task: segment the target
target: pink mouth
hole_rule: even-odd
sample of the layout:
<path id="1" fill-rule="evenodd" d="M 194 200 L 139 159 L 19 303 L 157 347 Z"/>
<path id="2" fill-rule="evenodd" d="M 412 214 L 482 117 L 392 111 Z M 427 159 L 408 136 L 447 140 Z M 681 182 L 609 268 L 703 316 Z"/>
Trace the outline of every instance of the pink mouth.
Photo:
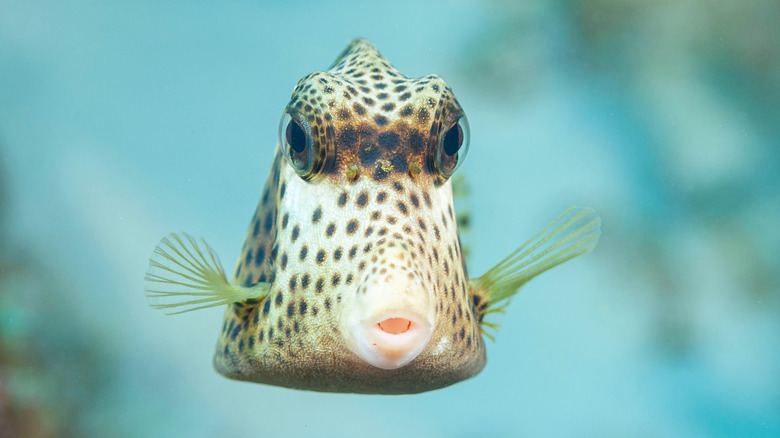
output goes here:
<path id="1" fill-rule="evenodd" d="M 394 315 L 378 318 L 358 324 L 351 329 L 350 333 L 356 343 L 355 351 L 363 360 L 376 367 L 386 369 L 395 369 L 404 366 L 418 356 L 427 344 L 433 331 L 433 325 L 429 318 L 418 315 L 407 314 L 403 316 L 397 316 L 399 312 Z"/>
<path id="2" fill-rule="evenodd" d="M 404 318 L 399 318 L 389 318 L 377 323 L 378 327 L 383 331 L 387 333 L 395 335 L 404 333 L 410 330 L 412 326 L 412 321 Z"/>

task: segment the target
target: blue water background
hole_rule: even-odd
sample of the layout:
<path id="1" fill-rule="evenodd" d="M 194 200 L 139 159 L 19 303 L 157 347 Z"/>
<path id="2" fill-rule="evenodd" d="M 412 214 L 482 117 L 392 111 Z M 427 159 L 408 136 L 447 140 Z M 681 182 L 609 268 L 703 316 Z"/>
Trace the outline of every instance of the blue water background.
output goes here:
<path id="1" fill-rule="evenodd" d="M 5 264 L 0 293 L 0 429 L 42 436 L 370 436 L 375 437 L 582 436 L 685 437 L 780 436 L 780 182 L 779 146 L 780 38 L 763 11 L 778 11 L 770 2 L 759 2 L 744 11 L 733 3 L 687 2 L 628 7 L 606 0 L 592 7 L 582 2 L 314 2 L 121 2 L 1 0 L 0 7 L 0 238 Z M 472 149 L 463 168 L 473 195 L 462 204 L 472 211 L 470 272 L 479 275 L 571 205 L 593 206 L 603 217 L 603 237 L 596 252 L 550 271 L 527 285 L 508 307 L 495 343 L 488 342 L 488 366 L 476 377 L 448 388 L 415 396 L 371 396 L 310 393 L 228 380 L 213 372 L 211 360 L 223 310 L 215 308 L 170 318 L 148 308 L 143 295 L 143 276 L 150 251 L 161 236 L 179 230 L 205 237 L 231 270 L 270 167 L 280 115 L 299 77 L 326 68 L 356 35 L 370 39 L 393 65 L 410 77 L 439 73 L 451 86 L 469 116 Z"/>

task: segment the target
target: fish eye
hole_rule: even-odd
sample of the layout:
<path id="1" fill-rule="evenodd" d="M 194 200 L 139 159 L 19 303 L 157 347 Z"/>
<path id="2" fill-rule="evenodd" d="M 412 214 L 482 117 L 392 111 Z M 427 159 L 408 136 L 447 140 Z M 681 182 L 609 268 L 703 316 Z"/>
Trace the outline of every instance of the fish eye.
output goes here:
<path id="1" fill-rule="evenodd" d="M 444 177 L 448 177 L 452 175 L 463 162 L 468 151 L 469 139 L 469 126 L 466 116 L 463 115 L 444 130 L 440 138 L 436 156 L 436 168 Z"/>
<path id="2" fill-rule="evenodd" d="M 306 139 L 306 134 L 303 128 L 297 120 L 291 119 L 286 128 L 286 140 L 291 149 L 296 153 L 301 153 L 305 149 L 307 140 Z"/>
<path id="3" fill-rule="evenodd" d="M 301 177 L 305 179 L 310 178 L 313 169 L 314 159 L 311 134 L 309 124 L 303 119 L 293 115 L 285 111 L 282 118 L 279 129 L 279 139 L 285 158 Z"/>

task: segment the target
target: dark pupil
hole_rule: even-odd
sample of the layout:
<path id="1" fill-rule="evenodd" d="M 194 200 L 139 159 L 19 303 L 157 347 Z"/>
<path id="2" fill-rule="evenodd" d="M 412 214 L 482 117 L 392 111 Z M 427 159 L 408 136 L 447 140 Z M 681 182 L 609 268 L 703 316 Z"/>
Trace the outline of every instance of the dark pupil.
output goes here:
<path id="1" fill-rule="evenodd" d="M 454 126 L 449 129 L 445 135 L 443 142 L 443 148 L 445 153 L 449 156 L 455 155 L 458 151 L 462 143 L 463 139 L 462 130 L 459 124 L 455 124 Z"/>
<path id="2" fill-rule="evenodd" d="M 306 137 L 304 129 L 302 128 L 297 120 L 293 119 L 288 123 L 286 131 L 286 139 L 288 143 L 292 149 L 295 153 L 301 153 L 305 149 L 306 145 Z"/>

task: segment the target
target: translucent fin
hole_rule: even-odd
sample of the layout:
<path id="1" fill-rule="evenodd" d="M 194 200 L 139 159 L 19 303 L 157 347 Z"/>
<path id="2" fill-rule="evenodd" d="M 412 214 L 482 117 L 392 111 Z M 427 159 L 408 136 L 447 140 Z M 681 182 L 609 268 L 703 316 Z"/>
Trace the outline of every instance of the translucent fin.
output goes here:
<path id="1" fill-rule="evenodd" d="M 600 235 L 601 219 L 592 208 L 571 207 L 531 239 L 483 275 L 473 281 L 473 286 L 480 290 L 484 290 L 490 298 L 490 309 L 501 308 L 498 304 L 514 295 L 520 287 L 539 274 L 566 261 L 590 251 L 596 246 Z"/>
<path id="2" fill-rule="evenodd" d="M 229 283 L 217 255 L 209 245 L 202 239 L 197 240 L 186 233 L 168 235 L 160 240 L 153 251 L 145 277 L 145 291 L 150 307 L 157 309 L 176 309 L 166 314 L 177 314 L 200 309 L 228 304 L 253 298 L 260 299 L 268 295 L 269 283 L 260 283 L 251 287 L 234 286 Z"/>

